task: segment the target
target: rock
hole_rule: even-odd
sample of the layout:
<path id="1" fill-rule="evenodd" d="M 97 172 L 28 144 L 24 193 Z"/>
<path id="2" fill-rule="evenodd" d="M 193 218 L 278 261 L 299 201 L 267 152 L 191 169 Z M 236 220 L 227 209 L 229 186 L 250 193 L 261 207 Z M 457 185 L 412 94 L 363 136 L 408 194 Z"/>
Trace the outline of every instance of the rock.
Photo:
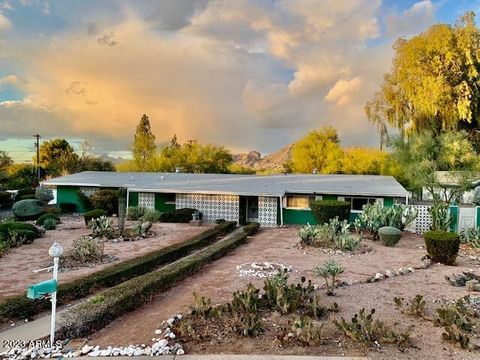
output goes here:
<path id="1" fill-rule="evenodd" d="M 173 326 L 173 325 L 175 321 L 175 320 L 174 318 L 170 318 L 166 321 L 167 323 L 170 327 Z"/>
<path id="2" fill-rule="evenodd" d="M 170 334 L 169 332 L 169 336 L 171 339 L 175 339 L 176 335 L 172 332 Z"/>
<path id="3" fill-rule="evenodd" d="M 184 348 L 181 348 L 177 350 L 176 355 L 184 355 L 185 353 L 183 349 Z"/>
<path id="4" fill-rule="evenodd" d="M 100 351 L 100 356 L 107 357 L 105 356 L 110 356 L 112 352 L 112 348 L 109 346 L 107 349 Z"/>
<path id="5" fill-rule="evenodd" d="M 161 329 L 157 329 L 156 331 L 155 329 L 155 334 L 160 335 L 158 334 L 162 334 L 162 330 Z"/>
<path id="6" fill-rule="evenodd" d="M 387 270 L 385 273 L 385 274 L 387 278 L 391 278 L 395 276 L 395 272 L 392 270 Z"/>
<path id="7" fill-rule="evenodd" d="M 133 352 L 133 356 L 139 356 L 144 355 L 144 350 L 142 349 L 138 349 Z"/>
<path id="8" fill-rule="evenodd" d="M 467 291 L 475 291 L 480 292 L 480 283 L 478 280 L 472 279 L 473 280 L 468 280 L 466 283 L 466 287 Z"/>
<path id="9" fill-rule="evenodd" d="M 407 270 L 411 273 L 415 272 L 415 269 L 412 267 L 408 267 Z"/>
<path id="10" fill-rule="evenodd" d="M 94 350 L 90 352 L 87 355 L 87 356 L 92 357 L 96 357 L 100 356 L 101 351 L 99 350 Z"/>
<path id="11" fill-rule="evenodd" d="M 381 273 L 376 273 L 374 277 L 374 278 L 376 281 L 380 280 L 384 278 L 384 275 Z"/>

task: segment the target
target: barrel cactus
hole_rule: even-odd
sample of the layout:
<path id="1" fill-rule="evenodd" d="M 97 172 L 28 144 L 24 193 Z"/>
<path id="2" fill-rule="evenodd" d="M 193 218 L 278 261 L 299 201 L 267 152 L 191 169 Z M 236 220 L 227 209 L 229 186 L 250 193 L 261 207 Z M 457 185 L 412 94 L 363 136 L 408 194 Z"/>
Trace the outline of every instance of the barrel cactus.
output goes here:
<path id="1" fill-rule="evenodd" d="M 44 207 L 41 201 L 33 199 L 27 199 L 25 200 L 21 200 L 15 203 L 12 208 L 12 211 L 16 218 L 20 220 L 33 220 L 37 219 L 41 215 L 42 215 L 44 211 Z"/>
<path id="2" fill-rule="evenodd" d="M 389 246 L 394 246 L 399 242 L 401 235 L 402 231 L 394 227 L 386 226 L 382 227 L 378 230 L 378 234 L 380 239 L 384 245 Z"/>

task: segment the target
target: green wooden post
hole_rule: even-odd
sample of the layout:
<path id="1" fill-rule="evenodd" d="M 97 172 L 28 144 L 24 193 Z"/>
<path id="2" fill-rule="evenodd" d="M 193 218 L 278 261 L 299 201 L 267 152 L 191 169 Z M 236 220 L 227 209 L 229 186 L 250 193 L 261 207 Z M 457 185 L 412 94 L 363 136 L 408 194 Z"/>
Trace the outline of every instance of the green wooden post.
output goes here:
<path id="1" fill-rule="evenodd" d="M 476 227 L 479 228 L 480 228 L 480 206 L 477 206 L 476 209 Z"/>
<path id="2" fill-rule="evenodd" d="M 453 219 L 450 229 L 453 232 L 457 232 L 458 228 L 458 217 L 459 215 L 458 206 L 454 205 L 450 205 L 450 209 L 449 207 L 450 213 Z"/>

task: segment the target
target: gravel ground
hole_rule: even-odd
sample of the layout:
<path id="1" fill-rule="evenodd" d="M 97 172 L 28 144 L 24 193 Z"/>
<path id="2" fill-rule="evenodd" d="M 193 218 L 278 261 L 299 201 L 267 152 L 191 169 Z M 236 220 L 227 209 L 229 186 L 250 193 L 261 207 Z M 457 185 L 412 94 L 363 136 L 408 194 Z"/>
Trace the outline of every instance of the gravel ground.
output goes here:
<path id="1" fill-rule="evenodd" d="M 424 295 L 432 312 L 437 305 L 433 300 L 442 299 L 455 300 L 468 294 L 465 288 L 450 287 L 443 276 L 471 269 L 480 275 L 478 262 L 465 255 L 458 258 L 456 267 L 433 265 L 427 269 L 373 283 L 353 285 L 337 289 L 337 296 L 323 298 L 326 305 L 336 302 L 340 305 L 340 312 L 331 316 L 326 323 L 324 336 L 344 342 L 344 348 L 332 344 L 321 347 L 301 347 L 277 348 L 264 339 L 241 339 L 236 342 L 214 347 L 207 344 L 189 345 L 186 353 L 262 353 L 344 355 L 367 355 L 373 358 L 406 359 L 430 358 L 435 359 L 475 359 L 479 355 L 460 349 L 441 341 L 441 328 L 436 328 L 429 322 L 401 314 L 393 305 L 393 297 L 400 296 L 411 300 L 418 292 Z M 299 280 L 301 276 L 305 276 L 319 286 L 323 285 L 322 279 L 314 276 L 313 268 L 332 257 L 346 269 L 339 279 L 350 283 L 365 280 L 378 272 L 421 265 L 421 258 L 425 253 L 422 237 L 405 233 L 398 245 L 392 249 L 366 239 L 365 244 L 371 249 L 371 253 L 353 255 L 343 254 L 330 255 L 319 249 L 301 249 L 296 247 L 298 228 L 262 229 L 245 244 L 226 256 L 208 265 L 198 273 L 180 282 L 174 287 L 158 296 L 145 306 L 118 319 L 105 328 L 92 335 L 90 343 L 104 346 L 149 343 L 160 323 L 173 315 L 188 311 L 193 302 L 192 292 L 196 291 L 211 298 L 214 303 L 229 302 L 233 291 L 243 288 L 249 281 L 261 287 L 264 281 L 260 278 L 240 276 L 236 266 L 251 262 L 275 262 L 292 266 L 291 280 Z M 401 353 L 394 345 L 377 350 L 366 350 L 350 343 L 334 329 L 331 319 L 350 316 L 363 307 L 376 309 L 378 317 L 398 331 L 410 331 L 415 346 Z"/>

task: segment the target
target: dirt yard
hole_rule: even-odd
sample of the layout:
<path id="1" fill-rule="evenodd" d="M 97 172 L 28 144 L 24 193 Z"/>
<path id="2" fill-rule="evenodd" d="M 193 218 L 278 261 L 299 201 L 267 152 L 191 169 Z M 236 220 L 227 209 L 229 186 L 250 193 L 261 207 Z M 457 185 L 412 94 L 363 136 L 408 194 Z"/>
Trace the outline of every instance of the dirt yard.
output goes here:
<path id="1" fill-rule="evenodd" d="M 292 267 L 290 280 L 296 281 L 305 276 L 319 286 L 323 286 L 323 280 L 314 275 L 313 268 L 332 257 L 346 269 L 339 279 L 353 284 L 337 289 L 336 296 L 322 298 L 326 306 L 337 302 L 340 306 L 340 311 L 331 315 L 325 322 L 324 333 L 330 344 L 320 347 L 289 347 L 279 348 L 267 339 L 241 339 L 234 343 L 214 344 L 185 344 L 186 353 L 242 353 L 350 355 L 367 355 L 374 358 L 418 359 L 422 358 L 441 359 L 475 359 L 475 354 L 441 341 L 442 328 L 435 327 L 429 322 L 401 314 L 394 306 L 393 297 L 399 296 L 409 300 L 419 293 L 424 295 L 430 309 L 436 308 L 438 299 L 454 300 L 469 294 L 464 288 L 453 287 L 445 281 L 444 276 L 472 269 L 478 274 L 480 266 L 477 260 L 460 255 L 455 266 L 432 265 L 430 268 L 372 283 L 362 284 L 354 281 L 363 281 L 378 272 L 421 265 L 421 256 L 426 254 L 421 236 L 405 234 L 395 248 L 388 248 L 376 242 L 365 240 L 366 245 L 372 249 L 371 253 L 352 255 L 345 254 L 329 255 L 315 248 L 301 249 L 296 247 L 298 229 L 294 228 L 262 229 L 258 234 L 250 238 L 247 244 L 241 246 L 228 255 L 207 266 L 198 273 L 179 283 L 140 309 L 118 319 L 92 336 L 89 344 L 105 346 L 150 343 L 155 331 L 162 321 L 174 315 L 188 312 L 193 302 L 192 291 L 197 292 L 212 299 L 214 304 L 230 301 L 232 292 L 243 288 L 250 282 L 261 288 L 264 279 L 253 277 L 241 277 L 236 266 L 254 262 L 275 262 Z M 395 346 L 384 346 L 379 350 L 368 350 L 349 341 L 333 327 L 332 320 L 344 317 L 348 319 L 362 307 L 376 309 L 376 316 L 399 332 L 408 330 L 412 337 L 414 346 L 401 353 Z"/>
<path id="2" fill-rule="evenodd" d="M 83 218 L 78 216 L 62 217 L 62 223 L 58 225 L 56 230 L 47 231 L 43 237 L 35 240 L 32 244 L 9 250 L 0 260 L 0 298 L 24 292 L 29 284 L 45 280 L 51 277 L 51 273 L 43 272 L 33 274 L 32 270 L 43 268 L 51 262 L 51 258 L 48 253 L 49 247 L 56 241 L 60 243 L 67 252 L 72 246 L 74 240 L 91 232 L 85 225 Z M 175 243 L 183 241 L 208 229 L 212 225 L 204 225 L 200 227 L 195 227 L 185 224 L 155 223 L 152 228 L 155 233 L 154 237 L 143 239 L 138 241 L 113 243 L 108 241 L 105 245 L 105 254 L 114 256 L 119 259 L 111 262 L 69 271 L 59 274 L 59 282 L 70 280 L 95 272 L 122 261 L 133 258 Z M 134 224 L 127 221 L 126 228 L 130 227 Z M 112 223 L 116 225 L 116 218 Z"/>

